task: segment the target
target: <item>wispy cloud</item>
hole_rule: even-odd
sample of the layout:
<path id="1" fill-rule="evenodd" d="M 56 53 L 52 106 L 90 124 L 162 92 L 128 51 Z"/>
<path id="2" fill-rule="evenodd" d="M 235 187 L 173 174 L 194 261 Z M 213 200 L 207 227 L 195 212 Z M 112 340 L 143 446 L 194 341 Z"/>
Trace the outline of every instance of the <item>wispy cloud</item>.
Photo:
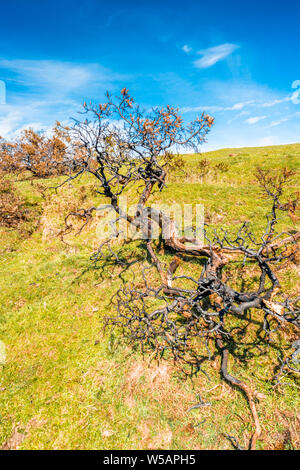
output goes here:
<path id="1" fill-rule="evenodd" d="M 275 121 L 274 119 L 269 125 L 265 126 L 265 130 L 266 129 L 270 128 L 275 127 L 288 121 L 289 121 L 290 118 L 288 117 L 284 117 L 286 118 L 279 119 Z"/>
<path id="2" fill-rule="evenodd" d="M 279 117 L 276 121 L 275 119 L 271 121 L 272 122 L 263 128 L 267 129 L 272 128 L 290 121 L 291 123 L 293 122 L 300 117 L 300 112 L 298 111 L 299 112 L 295 112 L 282 116 L 284 117 Z"/>
<path id="3" fill-rule="evenodd" d="M 115 74 L 98 64 L 80 64 L 67 62 L 48 60 L 8 60 L 0 59 L 0 69 L 7 70 L 10 75 L 14 73 L 14 78 L 18 79 L 19 83 L 31 88 L 31 90 L 37 92 L 46 91 L 50 93 L 55 92 L 56 95 L 61 94 L 80 93 L 87 87 L 111 83 L 119 79 L 124 78 Z"/>
<path id="4" fill-rule="evenodd" d="M 217 46 L 198 51 L 197 53 L 202 55 L 202 57 L 194 62 L 195 67 L 201 69 L 210 67 L 214 65 L 221 60 L 225 58 L 239 48 L 239 46 L 235 44 L 226 43 Z"/>
<path id="5" fill-rule="evenodd" d="M 254 103 L 254 101 L 252 100 L 251 100 L 244 102 L 240 102 L 235 104 L 232 106 L 227 109 L 229 110 L 241 110 L 245 108 L 245 107 Z"/>
<path id="6" fill-rule="evenodd" d="M 221 106 L 207 105 L 192 107 L 184 107 L 179 110 L 183 113 L 192 112 L 196 112 L 206 110 L 211 112 L 232 111 L 240 111 L 245 108 L 245 107 L 254 103 L 253 101 L 248 101 L 244 102 L 239 102 L 234 104 L 230 106 Z"/>
<path id="7" fill-rule="evenodd" d="M 0 106 L 0 136 L 11 136 L 26 126 L 44 129 L 54 123 L 56 119 L 63 121 L 76 114 L 84 100 L 91 98 L 102 99 L 106 89 L 113 90 L 131 77 L 114 73 L 98 64 L 81 64 L 61 61 L 45 60 L 10 60 L 0 59 L 0 72 L 6 82 L 14 84 L 13 86 L 7 86 L 7 104 Z"/>
<path id="8" fill-rule="evenodd" d="M 257 116 L 255 117 L 251 117 L 245 120 L 245 122 L 251 125 L 255 124 L 262 120 L 266 119 L 269 116 Z"/>
<path id="9" fill-rule="evenodd" d="M 273 107 L 274 105 L 281 104 L 287 102 L 291 102 L 293 98 L 293 94 L 291 94 L 281 99 L 277 99 L 263 103 L 262 106 L 263 107 Z"/>
<path id="10" fill-rule="evenodd" d="M 184 45 L 182 48 L 183 51 L 188 54 L 189 53 L 192 51 L 192 48 L 187 45 Z"/>
<path id="11" fill-rule="evenodd" d="M 273 107 L 286 103 L 291 103 L 292 101 L 293 95 L 288 95 L 281 99 L 276 99 L 268 101 L 255 100 L 251 100 L 239 102 L 228 106 L 202 105 L 192 106 L 187 106 L 180 109 L 182 113 L 203 111 L 204 110 L 208 110 L 212 112 L 235 111 L 240 111 L 246 108 L 250 110 L 256 110 Z"/>

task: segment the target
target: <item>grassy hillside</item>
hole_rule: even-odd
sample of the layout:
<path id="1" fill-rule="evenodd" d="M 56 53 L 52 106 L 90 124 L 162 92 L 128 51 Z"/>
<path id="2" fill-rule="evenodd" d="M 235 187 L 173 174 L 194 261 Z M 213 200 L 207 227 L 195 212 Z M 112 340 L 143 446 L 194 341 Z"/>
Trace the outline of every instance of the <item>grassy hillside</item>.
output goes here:
<path id="1" fill-rule="evenodd" d="M 210 382 L 203 373 L 191 380 L 183 380 L 173 363 L 165 361 L 157 364 L 128 347 L 117 333 L 104 333 L 102 318 L 111 312 L 110 299 L 120 283 L 121 267 L 110 265 L 93 266 L 89 258 L 97 246 L 96 222 L 92 222 L 79 236 L 68 235 L 64 244 L 58 234 L 64 225 L 64 216 L 71 210 L 99 203 L 93 180 L 85 177 L 59 189 L 57 195 L 52 189 L 45 193 L 41 186 L 53 187 L 62 179 L 17 182 L 17 188 L 35 214 L 31 230 L 1 229 L 0 288 L 0 338 L 6 346 L 6 361 L 0 367 L 0 442 L 5 448 L 48 449 L 227 449 L 232 447 L 223 433 L 236 436 L 245 447 L 253 429 L 250 413 L 244 396 L 221 380 L 219 371 L 220 363 L 219 357 L 203 365 L 210 376 Z M 300 161 L 300 144 L 275 147 L 228 149 L 197 155 L 184 155 L 185 168 L 170 175 L 167 189 L 153 196 L 151 202 L 162 200 L 166 203 L 204 203 L 206 222 L 234 230 L 241 222 L 250 221 L 256 234 L 263 229 L 269 208 L 266 200 L 259 197 L 259 191 L 253 175 L 257 165 L 268 169 L 286 167 L 298 169 Z M 258 448 L 299 448 L 299 385 L 293 377 L 285 378 L 281 387 L 274 389 L 270 380 L 278 362 L 276 348 L 250 336 L 251 347 L 241 340 L 239 360 L 229 367 L 233 374 L 247 382 L 261 394 L 258 409 L 263 430 Z M 277 273 L 283 286 L 290 293 L 299 293 L 299 265 L 288 263 Z M 133 259 L 143 255 L 142 241 L 120 248 L 122 256 Z M 198 394 L 212 405 L 186 412 L 196 402 Z M 292 220 L 283 212 L 280 229 L 293 228 Z M 288 195 L 300 188 L 296 175 L 287 189 Z M 284 333 L 276 339 L 285 344 Z M 231 275 L 239 276 L 238 265 Z M 247 364 L 243 359 L 248 352 Z M 172 257 L 166 253 L 166 260 Z"/>

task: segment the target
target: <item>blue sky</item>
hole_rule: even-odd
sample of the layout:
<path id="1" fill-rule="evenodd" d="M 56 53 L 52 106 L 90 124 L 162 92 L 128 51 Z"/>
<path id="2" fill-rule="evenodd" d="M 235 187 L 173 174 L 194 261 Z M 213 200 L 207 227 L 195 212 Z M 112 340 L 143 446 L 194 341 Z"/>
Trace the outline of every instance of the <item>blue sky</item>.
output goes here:
<path id="1" fill-rule="evenodd" d="M 298 0 L 286 2 L 265 0 L 246 2 L 228 0 L 208 2 L 197 0 L 136 2 L 132 1 L 72 0 L 15 1 L 0 3 L 0 77 L 6 88 L 6 102 L 0 97 L 0 136 L 12 137 L 23 128 L 30 126 L 36 129 L 48 129 L 56 119 L 67 123 L 80 109 L 80 105 L 86 100 L 102 101 L 105 90 L 115 93 L 125 86 L 146 109 L 152 106 L 170 104 L 179 108 L 187 121 L 204 110 L 215 117 L 216 123 L 203 150 L 231 147 L 292 143 L 300 141 L 300 78 L 299 49 L 300 41 L 299 24 L 300 4 Z"/>

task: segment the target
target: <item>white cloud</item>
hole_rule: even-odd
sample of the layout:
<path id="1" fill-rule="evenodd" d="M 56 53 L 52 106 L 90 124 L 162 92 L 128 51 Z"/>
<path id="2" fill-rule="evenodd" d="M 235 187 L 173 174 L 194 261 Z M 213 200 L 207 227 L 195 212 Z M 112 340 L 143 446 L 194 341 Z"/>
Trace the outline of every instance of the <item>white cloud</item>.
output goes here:
<path id="1" fill-rule="evenodd" d="M 251 117 L 244 121 L 247 123 L 252 125 L 255 124 L 260 121 L 267 118 L 269 116 L 259 116 L 255 117 Z"/>
<path id="2" fill-rule="evenodd" d="M 220 106 L 208 105 L 199 105 L 201 106 L 189 107 L 184 107 L 180 109 L 180 112 L 184 114 L 184 113 L 195 112 L 201 112 L 206 111 L 215 112 L 222 111 L 226 108 Z"/>
<path id="3" fill-rule="evenodd" d="M 95 87 L 104 83 L 108 84 L 121 79 L 121 76 L 112 73 L 107 69 L 98 64 L 80 64 L 67 62 L 48 60 L 8 60 L 0 59 L 0 68 L 9 71 L 10 75 L 13 73 L 20 81 L 23 85 L 30 88 L 32 93 L 44 91 L 55 93 L 55 95 L 75 93 L 78 94 L 88 87 Z"/>
<path id="4" fill-rule="evenodd" d="M 281 99 L 276 99 L 272 101 L 266 102 L 261 104 L 262 107 L 272 107 L 278 104 L 285 103 L 283 102 L 288 102 L 292 101 L 293 95 L 289 95 Z"/>
<path id="5" fill-rule="evenodd" d="M 0 71 L 6 83 L 14 82 L 14 87 L 7 86 L 7 97 L 6 104 L 0 106 L 0 135 L 9 138 L 13 137 L 15 133 L 31 125 L 35 130 L 42 129 L 47 129 L 57 120 L 61 121 L 75 115 L 80 109 L 83 102 L 90 99 L 103 99 L 104 92 L 108 89 L 113 90 L 118 86 L 122 87 L 125 79 L 131 78 L 115 74 L 98 64 L 80 64 L 67 62 L 47 60 L 8 60 L 0 59 Z"/>
<path id="6" fill-rule="evenodd" d="M 276 99 L 272 101 L 265 102 L 261 102 L 257 100 L 252 100 L 241 102 L 228 106 L 219 106 L 209 105 L 205 106 L 185 107 L 181 108 L 182 113 L 203 111 L 204 110 L 210 110 L 211 112 L 226 111 L 239 111 L 247 107 L 258 109 L 261 108 L 273 107 L 279 104 L 292 101 L 292 97 L 290 95 L 282 99 Z"/>
<path id="7" fill-rule="evenodd" d="M 21 95 L 16 97 L 13 103 L 8 102 L 6 105 L 0 106 L 0 135 L 6 138 L 13 138 L 21 131 L 26 128 L 31 127 L 35 130 L 44 130 L 52 126 L 57 119 L 61 122 L 67 117 L 76 115 L 76 111 L 80 110 L 81 101 L 64 100 L 40 100 L 35 97 Z"/>
<path id="8" fill-rule="evenodd" d="M 271 128 L 279 125 L 285 122 L 289 121 L 290 118 L 288 117 L 284 118 L 283 118 L 275 121 L 275 120 L 271 122 L 268 126 L 264 127 L 267 129 L 267 128 Z"/>
<path id="9" fill-rule="evenodd" d="M 45 131 L 49 129 L 47 127 L 46 129 L 42 122 L 29 122 L 14 131 L 14 134 L 17 135 L 23 131 L 30 128 L 31 129 L 35 131 L 39 131 L 43 130 L 44 133 Z"/>
<path id="10" fill-rule="evenodd" d="M 241 110 L 247 106 L 253 104 L 254 102 L 253 100 L 249 100 L 249 101 L 237 103 L 230 107 L 229 110 Z"/>
<path id="11" fill-rule="evenodd" d="M 214 65 L 219 61 L 225 58 L 240 47 L 234 44 L 225 43 L 217 46 L 198 51 L 198 54 L 202 54 L 202 58 L 195 61 L 194 62 L 195 67 L 201 69 L 210 67 Z"/>
<path id="12" fill-rule="evenodd" d="M 188 54 L 189 53 L 192 51 L 192 47 L 191 49 L 188 45 L 184 45 L 182 48 L 183 51 Z"/>
<path id="13" fill-rule="evenodd" d="M 246 107 L 247 106 L 254 103 L 254 101 L 247 101 L 245 102 L 241 102 L 234 104 L 230 106 L 216 106 L 212 105 L 191 107 L 185 107 L 180 110 L 183 113 L 192 112 L 196 112 L 206 110 L 208 110 L 212 112 L 231 111 L 239 111 Z"/>
<path id="14" fill-rule="evenodd" d="M 258 146 L 272 146 L 277 144 L 278 142 L 277 137 L 275 136 L 268 136 L 261 138 L 258 142 Z"/>
<path id="15" fill-rule="evenodd" d="M 11 110 L 11 111 L 2 116 L 0 116 L 0 135 L 1 137 L 5 137 L 9 136 L 20 122 L 22 118 L 22 114 L 19 111 L 15 110 Z"/>

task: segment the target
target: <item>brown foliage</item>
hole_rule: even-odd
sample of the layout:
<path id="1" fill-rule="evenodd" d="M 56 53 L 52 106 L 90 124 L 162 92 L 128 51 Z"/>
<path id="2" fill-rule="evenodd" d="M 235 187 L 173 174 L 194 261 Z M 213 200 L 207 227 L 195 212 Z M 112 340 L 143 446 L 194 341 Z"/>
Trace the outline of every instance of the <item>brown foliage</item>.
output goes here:
<path id="1" fill-rule="evenodd" d="M 16 194 L 16 189 L 12 181 L 0 176 L 0 226 L 8 227 L 10 228 L 19 226 L 19 224 L 28 220 L 29 216 L 29 211 L 25 205 L 25 201 L 20 196 Z"/>
<path id="2" fill-rule="evenodd" d="M 66 174 L 76 170 L 84 153 L 83 149 L 74 151 L 74 146 L 71 145 L 71 140 L 68 133 L 69 129 L 57 122 L 54 127 L 50 136 L 36 132 L 32 129 L 27 129 L 22 132 L 21 135 L 11 142 L 6 141 L 0 137 L 0 170 L 9 173 L 17 173 L 29 171 L 33 177 L 41 178 Z"/>

